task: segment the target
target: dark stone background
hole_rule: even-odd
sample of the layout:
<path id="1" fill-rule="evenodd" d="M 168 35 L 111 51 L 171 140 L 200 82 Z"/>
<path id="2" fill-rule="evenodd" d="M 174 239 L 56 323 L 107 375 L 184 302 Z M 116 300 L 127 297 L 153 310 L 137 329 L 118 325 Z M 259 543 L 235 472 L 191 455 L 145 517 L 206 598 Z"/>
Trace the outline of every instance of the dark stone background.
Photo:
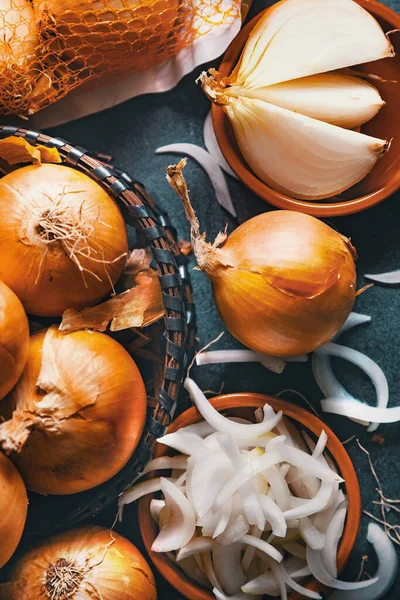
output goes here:
<path id="1" fill-rule="evenodd" d="M 181 236 L 188 239 L 188 227 L 181 204 L 165 180 L 166 167 L 179 158 L 172 155 L 155 155 L 154 150 L 160 146 L 177 142 L 187 142 L 203 145 L 203 123 L 209 108 L 209 103 L 194 81 L 200 69 L 189 75 L 173 90 L 163 94 L 138 97 L 104 112 L 47 131 L 90 149 L 112 155 L 115 163 L 142 181 L 161 205 L 168 210 Z M 358 327 L 342 337 L 341 342 L 366 353 L 384 369 L 390 386 L 390 405 L 398 405 L 400 397 L 399 367 L 400 289 L 376 286 L 357 299 L 355 310 L 372 316 L 372 323 Z M 358 270 L 358 287 L 365 285 L 364 273 L 389 271 L 400 268 L 399 220 L 400 216 L 400 192 L 382 204 L 363 213 L 327 221 L 341 232 L 351 238 L 359 253 Z M 283 375 L 276 375 L 257 365 L 240 365 L 204 366 L 196 370 L 195 378 L 203 388 L 218 390 L 223 382 L 225 392 L 253 391 L 271 394 L 290 388 L 300 391 L 318 408 L 322 396 L 314 380 L 309 364 L 288 365 Z M 327 415 L 323 418 L 343 441 L 355 433 L 370 452 L 386 495 L 397 499 L 400 493 L 399 454 L 400 424 L 381 426 L 378 431 L 386 437 L 383 445 L 375 444 L 365 429 L 343 418 Z M 237 224 L 217 205 L 209 179 L 194 161 L 190 161 L 185 171 L 193 203 L 203 228 L 211 240 L 227 223 L 231 231 Z M 224 329 L 214 305 L 210 284 L 206 276 L 198 271 L 192 271 L 198 319 L 198 335 L 202 347 Z M 367 459 L 353 440 L 347 447 L 357 471 L 362 491 L 364 508 L 379 516 L 378 508 L 371 502 L 377 499 L 374 480 L 368 467 Z M 341 380 L 354 395 L 367 402 L 375 403 L 375 394 L 369 379 L 355 367 L 338 360 L 333 364 Z M 241 221 L 272 208 L 248 192 L 243 185 L 228 177 L 228 184 Z M 356 549 L 343 576 L 353 580 L 357 577 L 362 554 L 370 555 L 365 569 L 372 575 L 376 567 L 374 554 L 366 540 L 366 529 L 370 519 L 364 516 Z M 124 522 L 117 529 L 139 545 L 135 509 L 131 506 L 126 509 Z M 176 597 L 166 584 L 158 581 L 159 599 L 164 600 Z M 113 507 L 95 521 L 110 526 L 116 512 Z M 240 345 L 226 333 L 217 348 L 234 348 Z M 400 577 L 394 587 L 386 600 L 397 600 L 400 596 Z M 386 0 L 386 4 L 400 12 L 400 0 Z M 256 0 L 252 14 L 270 3 Z M 288 400 L 301 403 L 295 396 L 285 395 Z M 390 516 L 393 523 L 399 522 L 397 513 Z"/>

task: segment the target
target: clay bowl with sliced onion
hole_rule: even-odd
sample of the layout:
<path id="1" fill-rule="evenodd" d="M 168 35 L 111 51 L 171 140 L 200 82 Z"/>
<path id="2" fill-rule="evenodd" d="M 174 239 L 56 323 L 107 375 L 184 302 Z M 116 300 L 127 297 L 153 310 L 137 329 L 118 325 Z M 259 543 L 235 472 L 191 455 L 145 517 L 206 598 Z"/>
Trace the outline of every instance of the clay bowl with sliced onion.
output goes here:
<path id="1" fill-rule="evenodd" d="M 342 536 L 339 543 L 337 555 L 338 573 L 343 569 L 355 544 L 361 517 L 361 498 L 359 484 L 353 465 L 347 452 L 335 434 L 316 416 L 297 406 L 269 396 L 253 393 L 238 393 L 219 396 L 211 400 L 212 406 L 220 412 L 229 417 L 239 417 L 255 423 L 255 409 L 261 409 L 267 404 L 275 411 L 282 411 L 285 423 L 294 425 L 298 432 L 306 432 L 315 443 L 323 431 L 328 435 L 324 455 L 345 481 L 341 486 L 347 497 L 347 515 Z M 189 577 L 180 569 L 179 564 L 167 554 L 152 551 L 152 545 L 158 534 L 159 528 L 151 514 L 150 503 L 157 495 L 149 494 L 139 500 L 138 510 L 140 531 L 147 551 L 154 565 L 163 577 L 181 594 L 189 600 L 215 600 L 214 594 Z M 193 407 L 181 414 L 170 426 L 167 433 L 173 433 L 183 428 L 203 420 L 197 408 Z M 315 592 L 321 592 L 326 588 L 311 576 L 300 584 Z M 159 444 L 155 454 L 156 458 L 176 455 L 175 451 L 163 444 Z M 157 476 L 168 477 L 168 471 L 163 470 L 156 473 L 152 473 L 147 477 L 152 478 Z M 293 591 L 289 596 L 290 600 L 299 600 L 304 597 Z"/>
<path id="2" fill-rule="evenodd" d="M 378 161 L 367 176 L 356 185 L 336 196 L 323 200 L 309 201 L 296 199 L 275 191 L 255 175 L 244 159 L 237 144 L 232 127 L 222 108 L 213 103 L 212 110 L 213 125 L 218 143 L 225 158 L 232 169 L 243 183 L 254 193 L 267 202 L 278 208 L 300 211 L 318 217 L 342 216 L 360 212 L 381 202 L 398 190 L 400 186 L 400 114 L 398 110 L 400 103 L 400 62 L 400 32 L 394 32 L 389 36 L 397 56 L 354 67 L 356 70 L 375 75 L 384 80 L 375 79 L 370 81 L 378 90 L 386 104 L 374 118 L 362 126 L 361 132 L 380 139 L 392 140 L 389 151 Z M 262 16 L 262 11 L 242 30 L 229 47 L 218 70 L 222 76 L 230 75 L 252 30 Z M 375 0 L 355 0 L 379 22 L 384 32 L 400 29 L 400 15 L 386 6 Z"/>

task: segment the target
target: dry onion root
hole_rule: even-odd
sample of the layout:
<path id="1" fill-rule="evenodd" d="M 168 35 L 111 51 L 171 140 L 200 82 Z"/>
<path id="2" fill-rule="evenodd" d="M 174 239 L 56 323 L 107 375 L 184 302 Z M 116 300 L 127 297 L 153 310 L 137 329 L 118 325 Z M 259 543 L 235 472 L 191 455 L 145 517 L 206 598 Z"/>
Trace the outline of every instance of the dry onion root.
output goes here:
<path id="1" fill-rule="evenodd" d="M 109 293 L 124 267 L 127 250 L 127 238 L 125 226 L 121 213 L 113 200 L 96 182 L 75 169 L 53 164 L 22 167 L 8 174 L 0 180 L 0 251 L 2 258 L 0 266 L 0 278 L 17 294 L 28 313 L 43 316 L 60 316 L 66 308 L 82 308 L 95 303 Z"/>
<path id="2" fill-rule="evenodd" d="M 27 317 L 21 303 L 13 291 L 0 281 L 0 392 L 0 400 L 13 388 L 22 373 L 28 357 L 29 337 L 29 327 Z"/>
<path id="3" fill-rule="evenodd" d="M 230 76 L 223 78 L 213 69 L 199 76 L 204 92 L 214 103 L 221 105 L 231 123 L 241 152 L 248 164 L 260 179 L 278 191 L 300 199 L 317 200 L 334 196 L 347 189 L 365 177 L 390 145 L 388 141 L 371 137 L 354 130 L 375 116 L 384 103 L 376 89 L 362 79 L 344 74 L 338 70 L 354 65 L 394 56 L 394 49 L 378 23 L 366 10 L 351 0 L 281 0 L 265 12 L 249 36 L 239 61 Z"/>
<path id="4" fill-rule="evenodd" d="M 10 584 L 0 585 L 0 599 L 5 600 L 21 600 L 20 590 L 23 589 L 27 599 L 44 600 L 128 600 L 156 600 L 157 596 L 153 574 L 146 561 L 137 549 L 128 540 L 114 532 L 100 527 L 85 527 L 71 530 L 53 537 L 43 542 L 28 552 L 16 563 L 10 574 Z"/>
<path id="5" fill-rule="evenodd" d="M 106 335 L 95 332 L 82 331 L 63 335 L 54 326 L 31 337 L 28 360 L 20 380 L 7 399 L 14 407 L 12 418 L 0 425 L 0 444 L 20 470 L 28 489 L 45 494 L 71 494 L 91 488 L 109 479 L 121 469 L 133 453 L 139 441 L 144 425 L 146 413 L 146 394 L 144 384 L 136 364 L 121 345 Z"/>
<path id="6" fill-rule="evenodd" d="M 24 483 L 18 471 L 7 457 L 0 453 L 0 487 L 1 491 L 0 498 L 0 569 L 11 558 L 19 543 L 25 524 L 28 505 L 28 500 Z"/>
<path id="7" fill-rule="evenodd" d="M 182 171 L 185 164 L 183 159 L 179 164 L 168 168 L 167 179 L 182 200 L 191 228 L 192 245 L 199 269 L 207 273 L 212 282 L 214 297 L 218 310 L 228 330 L 243 344 L 256 352 L 281 357 L 305 354 L 321 346 L 336 334 L 349 315 L 355 299 L 355 259 L 356 253 L 349 240 L 315 218 L 291 211 L 275 211 L 258 215 L 238 227 L 229 237 L 224 233 L 219 234 L 213 244 L 207 243 L 204 234 L 200 233 L 199 223 L 191 205 Z"/>

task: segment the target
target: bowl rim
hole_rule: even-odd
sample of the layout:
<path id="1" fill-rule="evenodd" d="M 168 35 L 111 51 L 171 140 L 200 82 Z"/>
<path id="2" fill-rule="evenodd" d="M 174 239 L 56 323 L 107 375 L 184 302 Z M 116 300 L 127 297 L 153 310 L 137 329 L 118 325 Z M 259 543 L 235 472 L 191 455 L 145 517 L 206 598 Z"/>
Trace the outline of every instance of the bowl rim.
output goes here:
<path id="1" fill-rule="evenodd" d="M 243 184 L 261 199 L 280 209 L 296 210 L 317 217 L 331 217 L 349 215 L 362 211 L 378 204 L 395 192 L 400 186 L 400 172 L 393 176 L 389 182 L 372 192 L 354 199 L 335 202 L 309 201 L 292 198 L 274 190 L 255 175 L 237 149 L 232 146 L 230 139 L 232 128 L 222 108 L 213 103 L 211 108 L 213 125 L 218 144 L 227 162 Z M 244 45 L 250 33 L 261 17 L 271 7 L 267 8 L 256 15 L 238 34 L 231 43 L 224 55 L 218 70 L 222 76 L 228 76 L 235 66 Z M 396 29 L 400 29 L 400 15 L 390 8 L 375 0 L 354 0 L 375 17 L 382 18 L 389 22 Z"/>
<path id="2" fill-rule="evenodd" d="M 360 487 L 355 469 L 345 448 L 336 435 L 321 419 L 299 406 L 264 394 L 243 392 L 226 394 L 210 399 L 211 404 L 220 411 L 237 408 L 252 408 L 263 407 L 267 402 L 275 411 L 282 410 L 284 414 L 302 425 L 317 436 L 324 430 L 328 437 L 327 448 L 337 464 L 346 483 L 348 503 L 348 514 L 343 535 L 340 541 L 338 553 L 338 562 L 339 572 L 343 569 L 355 544 L 360 524 L 362 511 Z M 138 519 L 141 536 L 150 559 L 157 570 L 168 583 L 189 600 L 214 600 L 212 593 L 194 583 L 164 554 L 151 552 L 151 547 L 155 537 L 156 527 L 150 513 L 150 501 L 154 495 L 147 495 L 138 501 Z M 191 407 L 180 415 L 168 428 L 168 433 L 172 433 L 183 427 L 203 419 L 196 407 Z M 315 580 L 311 580 L 307 585 L 310 590 L 321 592 L 326 588 Z M 155 457 L 166 455 L 171 450 L 167 447 L 159 444 L 155 453 Z M 301 600 L 302 596 L 293 591 L 289 596 L 290 600 Z"/>

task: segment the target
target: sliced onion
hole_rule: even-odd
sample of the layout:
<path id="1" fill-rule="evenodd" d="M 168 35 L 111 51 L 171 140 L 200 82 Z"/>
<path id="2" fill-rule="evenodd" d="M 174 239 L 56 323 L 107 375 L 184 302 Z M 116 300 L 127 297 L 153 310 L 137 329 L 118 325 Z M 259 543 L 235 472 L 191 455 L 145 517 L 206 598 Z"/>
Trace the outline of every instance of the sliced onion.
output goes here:
<path id="1" fill-rule="evenodd" d="M 213 591 L 216 600 L 258 600 L 257 596 L 251 595 L 250 595 L 240 592 L 234 595 L 229 597 L 224 594 L 221 592 L 216 588 L 214 588 Z"/>
<path id="2" fill-rule="evenodd" d="M 276 503 L 281 511 L 285 511 L 289 509 L 291 494 L 287 483 L 285 479 L 276 466 L 273 466 L 262 472 L 264 476 L 268 482 L 273 492 L 275 499 Z"/>
<path id="3" fill-rule="evenodd" d="M 328 573 L 323 564 L 320 551 L 311 549 L 308 546 L 306 550 L 307 558 L 307 564 L 310 569 L 313 576 L 322 584 L 332 588 L 348 591 L 366 588 L 374 584 L 379 579 L 376 577 L 368 581 L 348 582 L 336 579 Z"/>
<path id="4" fill-rule="evenodd" d="M 288 510 L 283 513 L 283 515 L 286 520 L 291 519 L 300 519 L 317 513 L 326 508 L 331 500 L 332 484 L 326 482 L 322 482 L 320 489 L 315 497 L 302 504 Z"/>
<path id="5" fill-rule="evenodd" d="M 154 459 L 150 461 L 141 474 L 144 475 L 152 471 L 163 470 L 185 470 L 187 467 L 187 456 L 177 456 L 171 457 L 167 456 L 163 456 Z"/>
<path id="6" fill-rule="evenodd" d="M 326 540 L 325 535 L 316 529 L 312 523 L 307 517 L 302 517 L 299 522 L 299 531 L 302 538 L 306 544 L 313 549 L 318 550 L 322 550 L 325 546 Z"/>
<path id="7" fill-rule="evenodd" d="M 164 500 L 162 500 L 152 499 L 150 503 L 150 513 L 154 521 L 158 524 L 161 511 L 165 506 L 165 504 Z"/>
<path id="8" fill-rule="evenodd" d="M 261 494 L 258 497 L 260 505 L 264 513 L 264 515 L 267 520 L 271 524 L 272 532 L 276 537 L 285 538 L 287 531 L 287 524 L 284 517 L 282 512 L 275 502 L 269 497 Z"/>
<path id="9" fill-rule="evenodd" d="M 294 557 L 305 560 L 306 558 L 306 551 L 305 547 L 301 544 L 297 542 L 289 542 L 282 544 L 283 549 Z"/>
<path id="10" fill-rule="evenodd" d="M 194 381 L 190 378 L 186 378 L 184 386 L 189 393 L 192 400 L 205 420 L 217 430 L 223 433 L 228 433 L 238 438 L 247 438 L 251 436 L 258 437 L 272 430 L 281 419 L 282 413 L 280 412 L 269 419 L 258 424 L 245 425 L 233 422 L 228 419 L 218 412 L 210 403 L 206 397 Z"/>
<path id="11" fill-rule="evenodd" d="M 209 364 L 234 363 L 247 363 L 260 362 L 263 366 L 272 371 L 279 374 L 282 373 L 286 365 L 285 360 L 275 357 L 258 354 L 250 350 L 242 349 L 244 350 L 220 350 L 201 353 L 196 356 L 196 364 L 199 366 Z"/>
<path id="12" fill-rule="evenodd" d="M 210 435 L 215 432 L 215 429 L 206 421 L 203 420 L 181 428 L 178 430 L 181 432 L 193 433 L 197 435 L 202 438 L 208 437 Z"/>
<path id="13" fill-rule="evenodd" d="M 165 502 L 165 506 L 162 510 L 160 516 L 161 529 L 152 546 L 151 550 L 155 552 L 167 552 L 180 549 L 188 543 L 192 538 L 195 532 L 195 517 L 193 509 L 189 501 L 186 497 L 172 482 L 165 478 L 161 478 L 161 490 L 164 496 Z"/>
<path id="14" fill-rule="evenodd" d="M 303 469 L 307 472 L 322 480 L 322 481 L 343 483 L 344 480 L 336 473 L 328 467 L 302 450 L 282 444 L 279 448 L 279 450 L 282 456 L 282 460 Z"/>
<path id="15" fill-rule="evenodd" d="M 400 270 L 396 270 L 390 272 L 378 274 L 365 274 L 365 278 L 381 283 L 392 285 L 400 284 Z"/>
<path id="16" fill-rule="evenodd" d="M 254 594 L 260 596 L 265 594 L 270 595 L 275 595 L 274 591 L 278 589 L 278 581 L 275 575 L 271 570 L 264 573 L 249 581 L 242 587 L 242 591 L 246 594 Z"/>
<path id="17" fill-rule="evenodd" d="M 186 143 L 180 143 L 178 144 L 173 144 L 157 148 L 155 154 L 172 153 L 177 153 L 183 156 L 187 155 L 196 160 L 207 174 L 213 186 L 218 203 L 235 218 L 237 216 L 224 175 L 219 165 L 207 150 L 197 145 Z"/>
<path id="18" fill-rule="evenodd" d="M 127 504 L 129 504 L 148 494 L 157 492 L 161 490 L 161 478 L 156 478 L 147 480 L 133 486 L 126 491 L 121 494 L 118 501 L 119 511 L 118 516 L 120 522 L 122 519 L 123 507 Z"/>
<path id="19" fill-rule="evenodd" d="M 224 592 L 230 596 L 240 591 L 242 586 L 246 581 L 246 576 L 242 569 L 241 562 L 241 556 L 243 545 L 238 542 L 228 546 L 224 546 L 214 543 L 213 554 L 212 553 L 213 559 L 214 569 L 218 580 Z"/>
<path id="20" fill-rule="evenodd" d="M 216 588 L 222 592 L 222 587 L 217 578 L 212 561 L 211 553 L 206 553 L 202 556 L 202 560 L 204 567 L 205 573 L 212 587 Z"/>
<path id="21" fill-rule="evenodd" d="M 329 598 L 329 600 L 377 600 L 386 598 L 388 592 L 395 582 L 398 572 L 398 559 L 395 546 L 386 534 L 384 530 L 375 523 L 370 523 L 368 527 L 367 539 L 373 546 L 378 558 L 378 568 L 375 575 L 378 581 L 365 590 L 348 592 L 349 591 L 335 591 Z"/>
<path id="22" fill-rule="evenodd" d="M 241 564 L 243 571 L 247 573 L 253 560 L 254 556 L 256 552 L 256 547 L 248 545 L 243 555 L 242 559 Z M 251 535 L 259 539 L 261 538 L 263 531 L 256 525 L 254 525 L 251 531 Z M 245 583 L 244 581 L 242 585 Z"/>
<path id="23" fill-rule="evenodd" d="M 321 456 L 325 450 L 328 439 L 326 432 L 323 429 L 319 437 L 318 441 L 312 454 L 313 457 L 317 459 Z"/>
<path id="24" fill-rule="evenodd" d="M 267 542 L 252 535 L 246 534 L 241 538 L 241 542 L 245 543 L 245 544 L 253 546 L 257 549 L 269 556 L 275 561 L 280 562 L 283 560 L 283 555 L 273 546 Z"/>
<path id="25" fill-rule="evenodd" d="M 249 532 L 249 525 L 242 512 L 242 503 L 239 494 L 234 494 L 232 498 L 233 505 L 230 517 L 228 523 L 224 532 L 217 537 L 217 542 L 223 545 L 228 545 L 236 542 Z"/>
<path id="26" fill-rule="evenodd" d="M 231 497 L 225 504 L 216 514 L 219 515 L 219 518 L 213 533 L 213 539 L 217 538 L 224 533 L 228 525 L 232 513 L 233 505 L 233 501 Z"/>
<path id="27" fill-rule="evenodd" d="M 157 440 L 157 442 L 174 449 L 181 453 L 189 456 L 192 455 L 202 455 L 207 449 L 205 448 L 203 439 L 194 433 L 181 430 L 176 431 L 176 432 L 168 434 Z"/>
<path id="28" fill-rule="evenodd" d="M 251 481 L 247 481 L 239 488 L 239 492 L 242 498 L 242 504 L 245 515 L 250 525 L 257 525 L 260 530 L 263 531 L 265 524 L 265 517 L 258 501 L 257 495 Z M 227 434 L 224 434 L 219 437 L 218 442 L 222 450 L 230 462 L 234 470 L 243 470 L 246 466 L 246 462 L 239 449 L 231 436 Z"/>
<path id="29" fill-rule="evenodd" d="M 381 368 L 370 358 L 358 351 L 353 349 L 330 342 L 319 348 L 315 353 L 325 355 L 327 354 L 348 360 L 363 370 L 371 379 L 376 391 L 377 397 L 377 408 L 386 408 L 388 403 L 389 395 L 389 390 L 386 377 Z M 368 431 L 376 431 L 379 422 L 377 421 L 369 426 Z M 361 412 L 362 416 L 367 416 Z M 349 403 L 349 400 L 344 401 Z"/>
<path id="30" fill-rule="evenodd" d="M 216 161 L 223 170 L 228 174 L 237 180 L 238 178 L 226 161 L 220 149 L 216 138 L 212 121 L 212 114 L 210 110 L 205 119 L 203 133 L 204 141 L 206 148 L 209 153 Z"/>
<path id="31" fill-rule="evenodd" d="M 344 398 L 347 400 L 357 400 L 341 384 L 335 375 L 332 368 L 330 356 L 314 353 L 312 361 L 312 367 L 314 376 L 318 385 L 325 396 L 326 397 Z M 372 321 L 370 316 L 352 312 L 338 333 L 333 339 L 335 340 L 343 333 L 354 327 Z M 361 425 L 369 426 L 369 422 L 357 420 Z"/>
<path id="32" fill-rule="evenodd" d="M 331 520 L 338 507 L 344 504 L 345 498 L 343 491 L 336 486 L 332 486 L 332 494 L 330 502 L 326 509 L 316 514 L 313 520 L 313 524 L 318 530 L 322 532 L 326 532 L 327 527 Z"/>
<path id="33" fill-rule="evenodd" d="M 321 555 L 322 561 L 326 569 L 333 577 L 337 577 L 337 550 L 339 541 L 342 536 L 347 513 L 347 507 L 339 507 L 332 517 L 326 528 L 326 542 L 325 547 L 322 548 Z"/>
<path id="34" fill-rule="evenodd" d="M 392 423 L 400 421 L 400 406 L 385 408 L 374 407 L 367 405 L 360 401 L 352 402 L 341 399 L 335 399 L 329 398 L 321 401 L 321 406 L 323 411 L 355 419 L 361 414 L 374 423 Z"/>
<path id="35" fill-rule="evenodd" d="M 284 565 L 280 564 L 278 568 L 281 574 L 283 580 L 285 584 L 298 593 L 305 597 L 310 598 L 316 600 L 322 600 L 322 596 L 318 593 L 303 587 L 298 584 L 289 574 L 285 569 Z"/>
<path id="36" fill-rule="evenodd" d="M 179 566 L 186 575 L 192 580 L 197 582 L 203 587 L 211 589 L 209 582 L 202 572 L 199 568 L 196 562 L 193 557 L 191 557 L 180 561 Z M 171 553 L 172 556 L 175 557 L 174 553 Z"/>
<path id="37" fill-rule="evenodd" d="M 191 500 L 196 511 L 199 517 L 203 517 L 211 508 L 214 504 L 216 498 L 224 486 L 233 476 L 233 470 L 227 457 L 221 452 L 210 451 L 197 461 L 194 466 L 190 481 L 191 489 Z M 216 509 L 222 508 L 222 505 Z"/>
<path id="38" fill-rule="evenodd" d="M 203 537 L 195 537 L 189 541 L 186 545 L 179 549 L 176 558 L 177 562 L 184 560 L 194 555 L 212 551 L 213 547 L 213 542 L 211 538 Z"/>

